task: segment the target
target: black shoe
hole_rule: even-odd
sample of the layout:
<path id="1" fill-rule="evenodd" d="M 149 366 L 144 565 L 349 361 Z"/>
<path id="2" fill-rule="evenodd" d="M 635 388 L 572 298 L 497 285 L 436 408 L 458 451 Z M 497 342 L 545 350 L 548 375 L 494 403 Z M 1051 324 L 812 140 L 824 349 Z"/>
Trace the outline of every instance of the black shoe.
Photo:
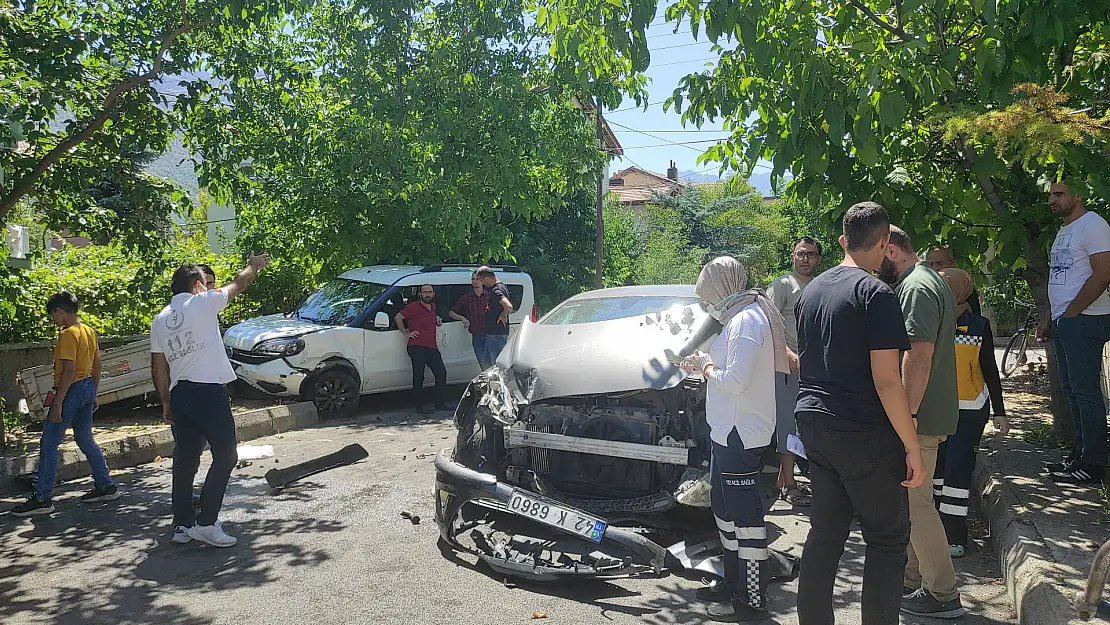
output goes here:
<path id="1" fill-rule="evenodd" d="M 419 413 L 425 415 L 429 415 L 434 413 L 434 411 L 431 407 L 425 406 L 421 406 L 417 408 Z"/>
<path id="2" fill-rule="evenodd" d="M 1073 451 L 1060 462 L 1047 463 L 1044 470 L 1049 473 L 1065 472 L 1069 470 L 1073 464 L 1075 464 L 1081 460 L 1081 453 L 1077 451 Z"/>
<path id="3" fill-rule="evenodd" d="M 33 496 L 25 502 L 16 506 L 9 511 L 11 515 L 17 517 L 25 517 L 50 514 L 56 511 L 51 500 L 39 501 Z"/>
<path id="4" fill-rule="evenodd" d="M 715 580 L 697 590 L 696 595 L 699 600 L 706 601 L 712 603 L 723 603 L 727 602 L 732 598 L 732 594 L 729 590 L 724 582 L 720 580 Z"/>
<path id="5" fill-rule="evenodd" d="M 1050 474 L 1050 478 L 1054 481 L 1059 483 L 1082 484 L 1102 484 L 1105 472 L 1105 468 L 1101 466 L 1088 465 L 1081 462 L 1077 462 L 1066 469 L 1062 471 L 1054 472 Z"/>
<path id="6" fill-rule="evenodd" d="M 733 600 L 732 601 L 712 604 L 707 608 L 707 616 L 711 621 L 720 622 L 762 622 L 770 616 L 765 609 L 752 607 L 741 601 Z"/>
<path id="7" fill-rule="evenodd" d="M 443 403 L 439 403 L 435 405 L 435 409 L 441 411 L 454 411 L 453 407 L 447 404 Z"/>
<path id="8" fill-rule="evenodd" d="M 81 497 L 82 503 L 90 503 L 115 500 L 120 498 L 121 494 L 117 485 L 114 484 L 105 489 L 102 489 L 98 487 Z"/>
<path id="9" fill-rule="evenodd" d="M 937 600 L 934 596 L 924 589 L 920 589 L 902 600 L 901 611 L 912 615 L 946 619 L 953 619 L 965 615 L 966 611 L 959 598 L 943 602 Z"/>

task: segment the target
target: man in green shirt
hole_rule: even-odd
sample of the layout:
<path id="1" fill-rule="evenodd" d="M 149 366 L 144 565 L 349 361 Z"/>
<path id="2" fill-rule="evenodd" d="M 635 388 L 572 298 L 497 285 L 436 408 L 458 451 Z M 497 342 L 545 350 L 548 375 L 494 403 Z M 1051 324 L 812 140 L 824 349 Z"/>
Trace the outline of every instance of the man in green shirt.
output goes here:
<path id="1" fill-rule="evenodd" d="M 908 234 L 892 225 L 890 243 L 879 277 L 894 286 L 901 305 L 911 349 L 903 355 L 902 373 L 911 411 L 917 428 L 926 474 L 924 484 L 909 491 L 911 533 L 902 610 L 910 614 L 940 618 L 955 618 L 965 614 L 957 587 L 957 581 L 944 528 L 934 503 L 933 484 L 939 444 L 956 431 L 959 415 L 959 402 L 955 361 L 955 304 L 951 289 L 928 261 L 922 261 L 914 250 Z"/>

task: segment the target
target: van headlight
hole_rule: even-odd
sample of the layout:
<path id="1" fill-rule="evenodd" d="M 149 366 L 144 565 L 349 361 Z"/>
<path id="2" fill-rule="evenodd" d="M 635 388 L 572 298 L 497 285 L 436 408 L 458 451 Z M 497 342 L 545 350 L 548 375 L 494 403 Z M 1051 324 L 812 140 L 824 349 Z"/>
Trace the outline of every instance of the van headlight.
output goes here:
<path id="1" fill-rule="evenodd" d="M 252 349 L 252 353 L 262 355 L 278 357 L 286 357 L 298 354 L 304 350 L 305 346 L 304 341 L 298 338 L 281 338 L 279 339 L 272 339 L 261 342 Z"/>

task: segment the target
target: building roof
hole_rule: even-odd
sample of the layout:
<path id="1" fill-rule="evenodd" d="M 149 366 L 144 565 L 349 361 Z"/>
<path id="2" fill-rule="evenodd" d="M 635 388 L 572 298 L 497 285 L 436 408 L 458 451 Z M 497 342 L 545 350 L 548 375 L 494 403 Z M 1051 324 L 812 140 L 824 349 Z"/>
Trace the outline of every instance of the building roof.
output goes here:
<path id="1" fill-rule="evenodd" d="M 637 167 L 630 167 L 619 171 L 610 178 L 609 191 L 613 193 L 622 204 L 638 204 L 645 203 L 656 193 L 673 196 L 682 191 L 688 185 L 683 181 L 674 179 Z M 630 175 L 645 179 L 647 183 L 636 183 L 628 184 Z M 619 179 L 621 183 L 615 185 L 613 181 Z"/>

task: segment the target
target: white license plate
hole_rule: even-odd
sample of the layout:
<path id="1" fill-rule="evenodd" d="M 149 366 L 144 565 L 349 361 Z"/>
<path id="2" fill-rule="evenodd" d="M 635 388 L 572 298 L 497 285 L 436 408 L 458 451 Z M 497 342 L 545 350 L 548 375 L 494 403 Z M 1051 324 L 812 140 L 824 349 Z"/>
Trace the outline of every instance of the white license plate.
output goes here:
<path id="1" fill-rule="evenodd" d="M 600 544 L 608 524 L 602 520 L 587 516 L 577 510 L 554 503 L 546 499 L 540 498 L 529 492 L 514 489 L 508 503 L 509 509 L 520 515 L 583 537 Z"/>

